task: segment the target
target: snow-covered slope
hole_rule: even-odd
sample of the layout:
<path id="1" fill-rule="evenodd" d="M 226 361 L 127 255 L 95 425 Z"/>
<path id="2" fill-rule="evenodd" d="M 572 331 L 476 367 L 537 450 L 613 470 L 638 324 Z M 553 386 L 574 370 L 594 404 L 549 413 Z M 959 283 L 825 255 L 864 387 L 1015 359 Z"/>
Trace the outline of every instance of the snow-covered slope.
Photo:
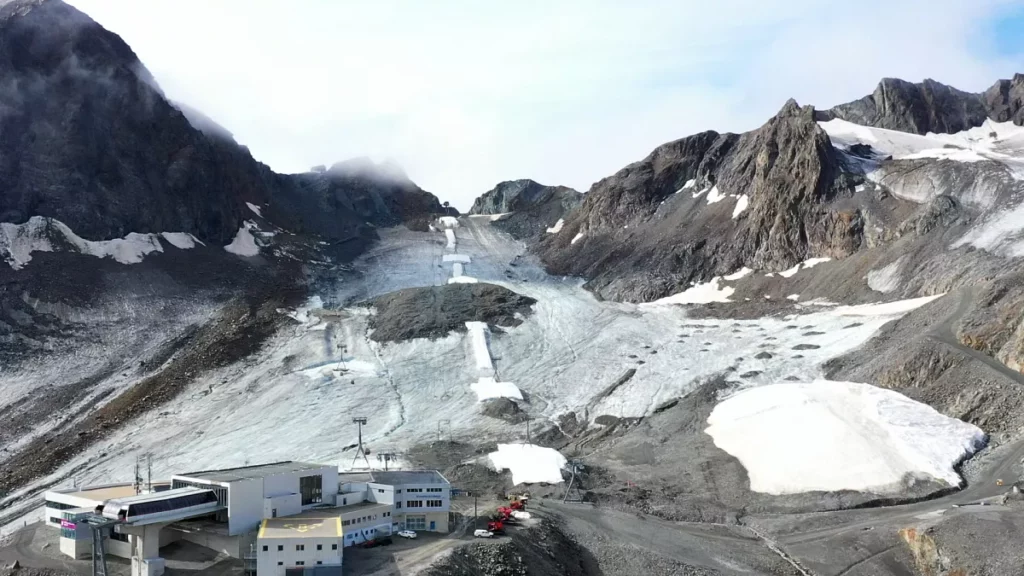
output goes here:
<path id="1" fill-rule="evenodd" d="M 814 491 L 858 490 L 879 493 L 898 493 L 908 481 L 932 478 L 956 487 L 962 483 L 953 466 L 985 445 L 985 434 L 977 427 L 943 415 L 932 408 L 895 392 L 864 384 L 818 380 L 810 383 L 782 383 L 744 390 L 719 404 L 709 418 L 707 431 L 718 446 L 738 458 L 747 470 L 752 490 L 778 495 Z"/>

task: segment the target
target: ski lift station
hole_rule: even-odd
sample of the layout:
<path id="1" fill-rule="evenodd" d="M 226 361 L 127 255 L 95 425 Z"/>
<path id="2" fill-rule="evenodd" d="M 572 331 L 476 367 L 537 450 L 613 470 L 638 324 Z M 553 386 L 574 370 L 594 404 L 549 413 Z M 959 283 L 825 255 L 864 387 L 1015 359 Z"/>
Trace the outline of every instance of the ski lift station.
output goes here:
<path id="1" fill-rule="evenodd" d="M 287 461 L 263 465 L 172 475 L 170 482 L 113 484 L 52 490 L 45 494 L 46 525 L 60 530 L 60 551 L 74 559 L 107 554 L 131 559 L 132 576 L 160 576 L 165 571 L 159 548 L 176 541 L 188 541 L 246 561 L 246 570 L 261 576 L 331 576 L 341 574 L 343 548 L 402 530 L 448 532 L 451 486 L 438 471 L 373 471 L 339 474 L 336 466 Z M 96 532 L 96 525 L 109 524 L 104 532 Z M 94 534 L 103 534 L 96 542 Z"/>

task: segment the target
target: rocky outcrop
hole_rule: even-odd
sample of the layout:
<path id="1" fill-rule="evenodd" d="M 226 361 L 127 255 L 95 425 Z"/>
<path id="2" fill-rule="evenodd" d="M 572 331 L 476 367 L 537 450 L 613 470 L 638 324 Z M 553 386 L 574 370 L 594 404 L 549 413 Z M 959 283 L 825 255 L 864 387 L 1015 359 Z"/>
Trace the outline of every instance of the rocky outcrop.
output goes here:
<path id="1" fill-rule="evenodd" d="M 404 289 L 383 295 L 366 302 L 377 311 L 370 319 L 371 338 L 378 342 L 397 342 L 417 338 L 441 338 L 453 331 L 465 331 L 467 321 L 485 322 L 497 326 L 518 326 L 522 321 L 522 316 L 529 314 L 536 300 L 519 294 L 500 286 L 485 283 L 461 284 Z"/>
<path id="2" fill-rule="evenodd" d="M 577 208 L 582 200 L 582 194 L 570 188 L 562 186 L 546 186 L 531 180 L 519 180 L 499 183 L 496 187 L 477 198 L 469 214 L 509 214 L 496 222 L 496 225 L 518 239 L 535 238 L 544 234 L 547 230 L 557 226 L 557 222 Z"/>
<path id="3" fill-rule="evenodd" d="M 858 100 L 819 113 L 818 118 L 824 120 L 838 118 L 859 124 L 919 134 L 934 133 L 953 133 L 979 126 L 988 118 L 1000 122 L 1011 121 L 1018 125 L 1024 124 L 1024 75 L 1018 74 L 1011 80 L 1000 80 L 982 94 L 964 92 L 930 79 L 917 83 L 891 78 L 883 79 L 872 94 Z"/>
<path id="4" fill-rule="evenodd" d="M 843 257 L 861 248 L 864 222 L 857 208 L 834 208 L 831 201 L 852 193 L 859 177 L 847 173 L 824 131 L 816 123 L 813 109 L 789 102 L 761 128 L 741 135 L 706 132 L 663 145 L 642 160 L 597 183 L 585 197 L 579 209 L 569 215 L 562 230 L 544 239 L 537 250 L 552 273 L 588 277 L 588 287 L 604 298 L 638 301 L 651 300 L 745 266 L 755 269 L 782 270 L 813 256 Z"/>
<path id="5" fill-rule="evenodd" d="M 569 209 L 573 208 L 579 201 L 582 195 L 573 189 L 563 186 L 547 186 L 528 179 L 501 182 L 491 190 L 478 197 L 471 208 L 469 214 L 499 214 L 523 210 L 554 200 L 564 204 Z"/>
<path id="6" fill-rule="evenodd" d="M 228 244 L 245 220 L 254 217 L 245 202 L 264 208 L 264 215 L 290 231 L 318 233 L 333 240 L 372 239 L 373 233 L 364 223 L 388 225 L 425 211 L 440 211 L 437 199 L 403 178 L 383 178 L 376 174 L 340 170 L 296 176 L 279 175 L 258 162 L 224 130 L 194 111 L 170 104 L 127 43 L 61 0 L 11 0 L 0 8 L 0 221 L 20 223 L 35 215 L 56 218 L 86 239 L 99 240 L 122 237 L 131 232 L 188 232 L 209 243 Z"/>

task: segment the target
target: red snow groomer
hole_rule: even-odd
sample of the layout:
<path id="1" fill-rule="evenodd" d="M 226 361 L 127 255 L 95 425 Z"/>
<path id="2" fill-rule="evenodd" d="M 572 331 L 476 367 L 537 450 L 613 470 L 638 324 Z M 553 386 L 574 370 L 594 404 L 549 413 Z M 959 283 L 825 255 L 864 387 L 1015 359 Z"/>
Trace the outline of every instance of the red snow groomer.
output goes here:
<path id="1" fill-rule="evenodd" d="M 487 525 L 487 530 L 494 534 L 504 534 L 504 522 L 501 520 L 489 521 Z"/>

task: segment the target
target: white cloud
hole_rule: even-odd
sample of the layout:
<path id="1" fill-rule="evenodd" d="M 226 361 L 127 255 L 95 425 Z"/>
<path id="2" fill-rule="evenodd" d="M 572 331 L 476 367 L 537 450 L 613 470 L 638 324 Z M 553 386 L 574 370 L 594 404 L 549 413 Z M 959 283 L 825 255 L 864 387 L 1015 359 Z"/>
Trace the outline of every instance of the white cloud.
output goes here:
<path id="1" fill-rule="evenodd" d="M 296 0 L 285 4 L 263 0 L 70 0 L 130 43 L 170 97 L 197 107 L 226 128 L 260 160 L 280 171 L 294 172 L 356 156 L 396 159 L 414 180 L 462 208 L 499 180 L 525 177 L 582 188 L 645 155 L 658 144 L 705 129 L 740 131 L 758 126 L 790 96 L 823 107 L 869 94 L 880 77 L 933 78 L 974 91 L 1014 72 L 1014 61 L 993 59 L 980 37 L 994 12 L 1010 2 L 999 0 L 878 0 L 823 6 L 815 0 L 698 2 L 579 0 L 562 2 L 366 1 Z"/>

